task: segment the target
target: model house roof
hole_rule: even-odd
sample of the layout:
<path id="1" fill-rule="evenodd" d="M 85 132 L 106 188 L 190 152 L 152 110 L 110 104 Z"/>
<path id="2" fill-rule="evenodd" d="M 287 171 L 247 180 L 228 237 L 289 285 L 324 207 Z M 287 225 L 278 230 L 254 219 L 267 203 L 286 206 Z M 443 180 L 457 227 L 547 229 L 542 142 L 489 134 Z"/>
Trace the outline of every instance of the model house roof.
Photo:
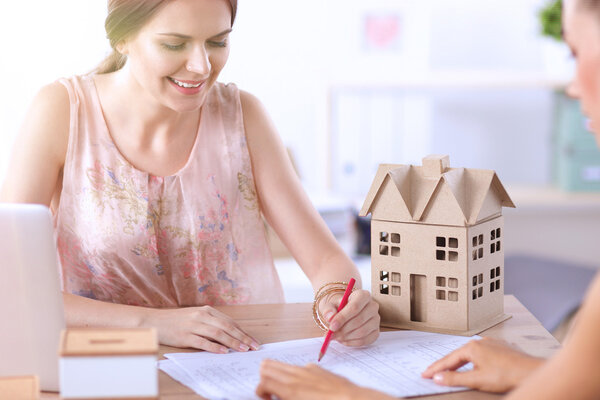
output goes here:
<path id="1" fill-rule="evenodd" d="M 424 158 L 422 166 L 389 164 L 380 165 L 359 215 L 364 216 L 372 212 L 372 218 L 381 220 L 462 226 L 473 225 L 502 213 L 502 207 L 516 207 L 494 171 L 488 170 L 461 168 L 449 168 L 449 156 L 431 155 Z"/>

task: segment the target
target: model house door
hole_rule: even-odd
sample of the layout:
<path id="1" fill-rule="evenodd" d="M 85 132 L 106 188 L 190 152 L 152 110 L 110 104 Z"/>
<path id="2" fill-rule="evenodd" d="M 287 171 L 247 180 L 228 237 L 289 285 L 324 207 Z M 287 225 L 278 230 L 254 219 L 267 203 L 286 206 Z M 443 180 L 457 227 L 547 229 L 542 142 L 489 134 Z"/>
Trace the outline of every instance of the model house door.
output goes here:
<path id="1" fill-rule="evenodd" d="M 410 315 L 411 321 L 420 322 L 426 322 L 427 318 L 426 285 L 426 276 L 424 275 L 410 274 Z"/>

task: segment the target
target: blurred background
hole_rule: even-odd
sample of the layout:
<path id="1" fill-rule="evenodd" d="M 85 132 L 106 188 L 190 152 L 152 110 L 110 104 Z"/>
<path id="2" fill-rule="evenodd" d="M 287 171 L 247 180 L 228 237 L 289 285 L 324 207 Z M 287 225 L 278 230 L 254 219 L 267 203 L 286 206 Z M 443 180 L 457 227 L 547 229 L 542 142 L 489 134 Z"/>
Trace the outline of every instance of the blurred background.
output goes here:
<path id="1" fill-rule="evenodd" d="M 596 241 L 600 219 L 600 157 L 585 126 L 577 103 L 564 96 L 564 89 L 573 71 L 573 61 L 565 44 L 542 33 L 541 10 L 552 2 L 541 0 L 314 0 L 292 1 L 270 0 L 241 0 L 231 40 L 231 55 L 220 81 L 232 82 L 262 99 L 289 150 L 307 192 L 346 251 L 355 259 L 368 289 L 370 280 L 368 249 L 368 221 L 356 217 L 379 163 L 421 164 L 421 159 L 430 153 L 449 154 L 452 167 L 495 169 L 518 208 L 505 211 L 505 254 L 514 266 L 555 263 L 559 268 L 594 270 L 598 256 Z M 25 0 L 6 2 L 0 15 L 0 35 L 4 40 L 0 63 L 0 183 L 8 173 L 19 174 L 7 169 L 11 148 L 31 99 L 40 87 L 60 77 L 89 72 L 109 51 L 103 25 L 106 12 L 105 0 Z M 312 289 L 287 252 L 271 232 L 274 253 L 289 301 L 312 301 Z M 564 301 L 556 294 L 566 283 L 558 272 L 533 271 L 533 277 L 551 275 L 558 284 L 549 290 L 558 301 Z M 524 290 L 531 292 L 531 281 Z"/>

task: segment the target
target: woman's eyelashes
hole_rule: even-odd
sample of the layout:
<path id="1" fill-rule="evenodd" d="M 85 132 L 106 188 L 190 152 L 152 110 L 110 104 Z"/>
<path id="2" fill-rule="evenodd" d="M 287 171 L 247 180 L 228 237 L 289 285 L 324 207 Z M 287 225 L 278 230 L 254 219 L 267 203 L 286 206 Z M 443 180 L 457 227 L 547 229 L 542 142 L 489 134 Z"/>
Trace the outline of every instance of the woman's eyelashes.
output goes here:
<path id="1" fill-rule="evenodd" d="M 209 41 L 208 44 L 214 47 L 226 47 L 227 45 L 227 41 L 225 40 L 221 41 Z"/>
<path id="2" fill-rule="evenodd" d="M 570 49 L 570 57 L 574 59 L 578 58 L 577 57 L 577 53 L 572 47 L 568 48 Z"/>
<path id="3" fill-rule="evenodd" d="M 174 51 L 178 51 L 184 49 L 185 45 L 185 43 L 176 44 L 162 43 L 161 46 L 168 50 Z"/>
<path id="4" fill-rule="evenodd" d="M 178 51 L 182 50 L 186 47 L 186 43 L 173 44 L 171 43 L 161 43 L 161 46 L 166 49 L 172 51 Z M 225 40 L 221 41 L 209 41 L 207 42 L 208 46 L 222 48 L 227 47 L 227 42 L 228 41 Z"/>

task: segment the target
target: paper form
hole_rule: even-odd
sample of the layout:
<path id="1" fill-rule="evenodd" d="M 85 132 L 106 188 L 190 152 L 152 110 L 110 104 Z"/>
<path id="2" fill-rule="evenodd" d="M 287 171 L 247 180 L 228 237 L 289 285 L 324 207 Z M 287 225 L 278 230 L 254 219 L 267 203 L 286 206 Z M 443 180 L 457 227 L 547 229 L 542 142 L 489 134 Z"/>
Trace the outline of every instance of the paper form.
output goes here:
<path id="1" fill-rule="evenodd" d="M 352 348 L 333 342 L 322 360 L 318 365 L 332 372 L 343 376 L 358 385 L 379 390 L 398 397 L 404 397 L 456 391 L 466 389 L 438 386 L 430 380 L 421 378 L 420 374 L 433 362 L 471 340 L 473 338 L 412 331 L 392 331 L 382 333 L 374 344 L 361 348 Z M 210 399 L 256 399 L 254 392 L 259 382 L 259 367 L 262 360 L 267 358 L 298 365 L 316 362 L 323 338 L 315 338 L 289 341 L 263 345 L 259 351 L 243 352 L 231 352 L 227 354 L 214 354 L 205 352 L 164 354 L 167 359 L 159 362 L 159 368 L 197 393 Z"/>

